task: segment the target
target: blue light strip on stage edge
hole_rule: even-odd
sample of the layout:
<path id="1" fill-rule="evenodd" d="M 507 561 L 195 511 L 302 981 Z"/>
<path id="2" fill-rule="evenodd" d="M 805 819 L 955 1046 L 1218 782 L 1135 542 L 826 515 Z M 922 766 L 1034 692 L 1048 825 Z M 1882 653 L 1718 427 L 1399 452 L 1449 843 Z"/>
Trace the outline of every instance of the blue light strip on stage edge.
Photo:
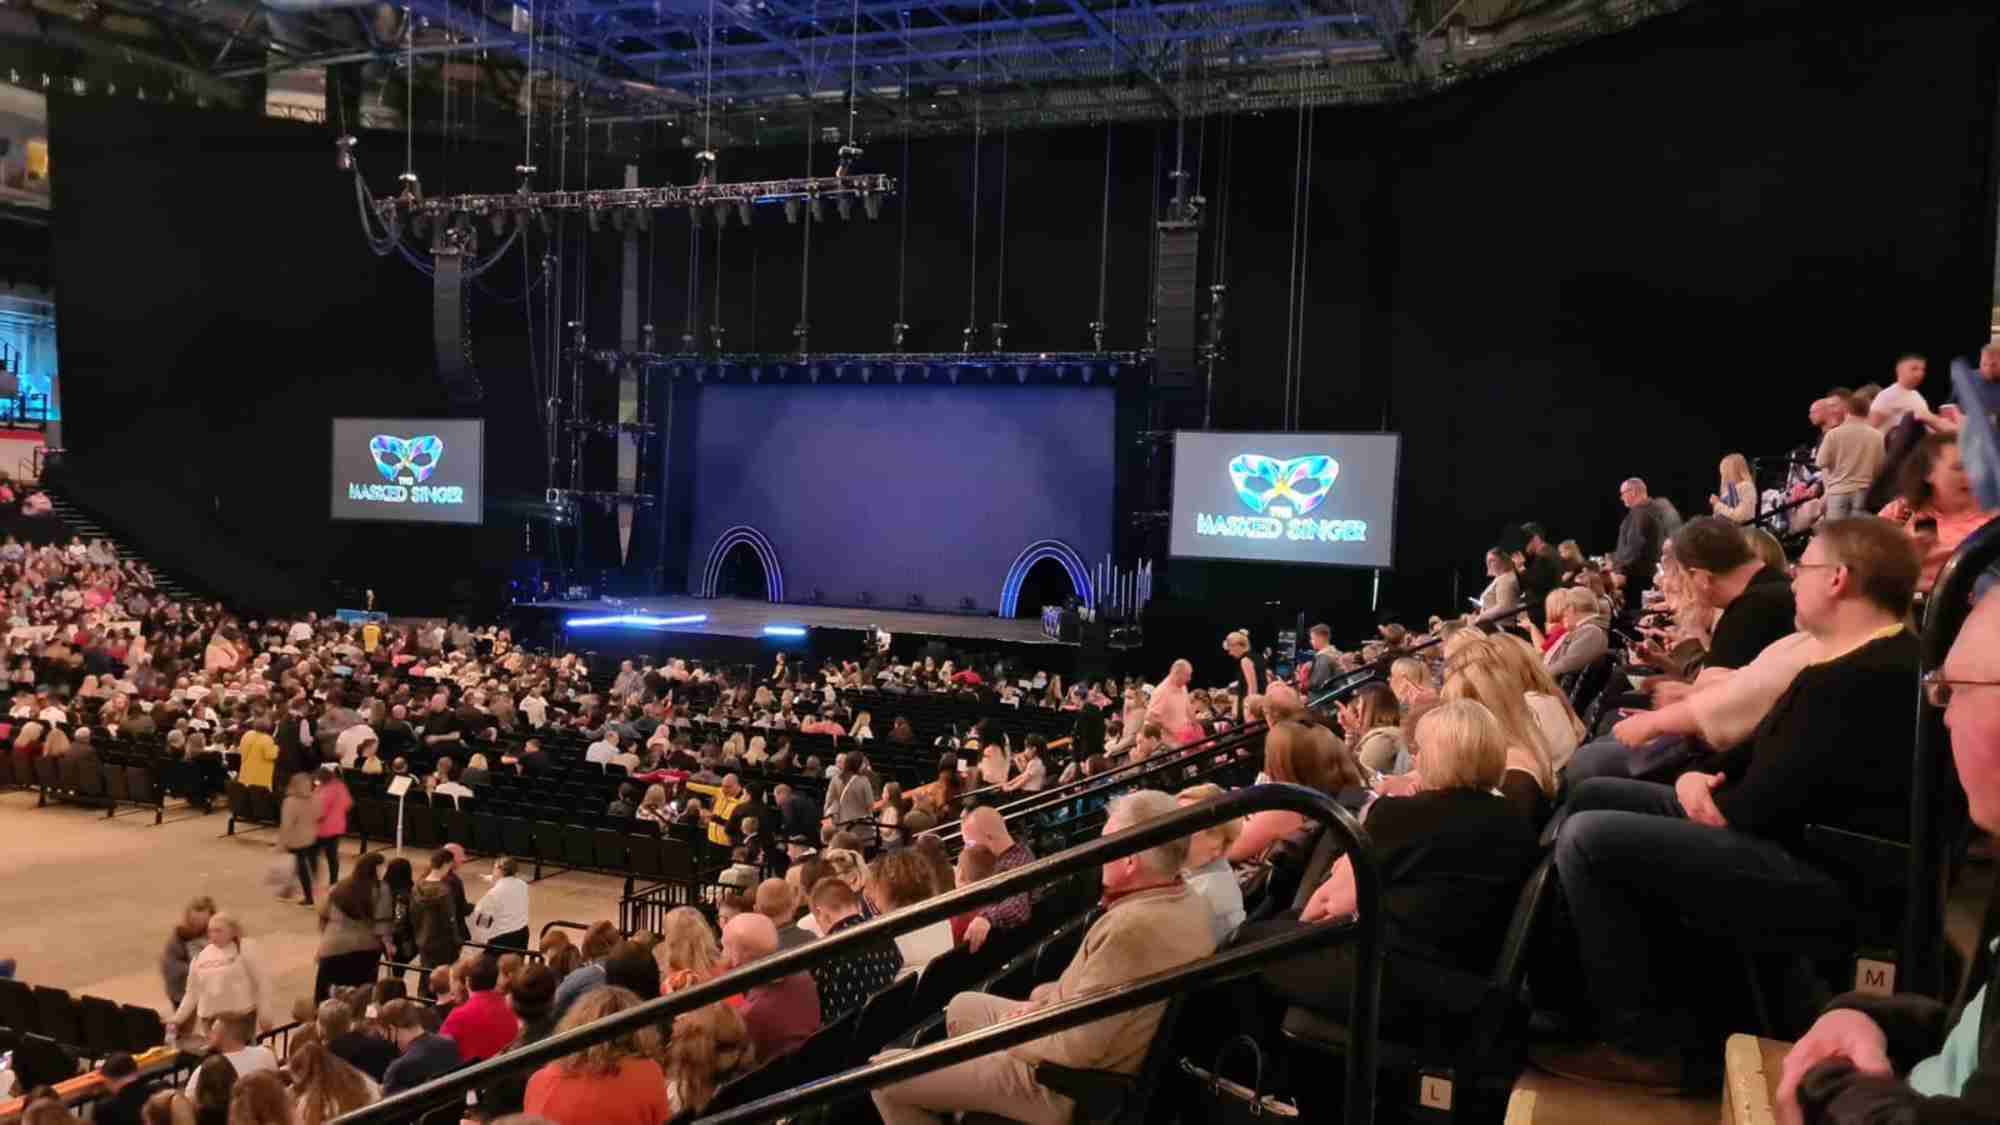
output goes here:
<path id="1" fill-rule="evenodd" d="M 641 614 L 626 614 L 611 616 L 571 618 L 564 623 L 565 628 L 582 628 L 615 625 L 634 627 L 656 628 L 703 623 L 707 620 L 707 614 L 698 614 L 664 617 Z"/>
<path id="2" fill-rule="evenodd" d="M 801 626 L 787 625 L 765 625 L 762 632 L 767 636 L 782 637 L 803 637 L 807 635 L 807 629 Z"/>

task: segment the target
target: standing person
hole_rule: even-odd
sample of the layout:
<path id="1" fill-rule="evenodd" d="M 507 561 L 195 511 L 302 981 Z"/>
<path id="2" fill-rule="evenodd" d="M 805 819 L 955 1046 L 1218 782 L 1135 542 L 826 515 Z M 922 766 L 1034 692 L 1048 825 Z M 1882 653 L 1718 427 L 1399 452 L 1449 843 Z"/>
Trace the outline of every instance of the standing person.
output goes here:
<path id="1" fill-rule="evenodd" d="M 1521 525 L 1519 531 L 1525 542 L 1519 574 L 1520 593 L 1527 606 L 1526 613 L 1536 627 L 1545 626 L 1544 607 L 1549 594 L 1562 584 L 1563 570 L 1555 548 L 1548 542 L 1546 530 L 1537 522 L 1529 522 Z"/>
<path id="2" fill-rule="evenodd" d="M 281 809 L 278 843 L 293 855 L 300 890 L 305 904 L 312 905 L 318 847 L 316 810 L 312 794 L 311 774 L 294 772 L 286 782 L 286 794 Z M 289 899 L 291 888 L 287 887 L 281 898 Z"/>
<path id="3" fill-rule="evenodd" d="M 411 906 L 414 887 L 414 871 L 409 859 L 398 857 L 386 863 L 383 873 L 383 883 L 387 891 L 391 912 L 391 942 L 393 949 L 392 960 L 401 963 L 411 963 L 417 955 Z"/>
<path id="4" fill-rule="evenodd" d="M 856 821 L 869 819 L 876 796 L 872 783 L 865 772 L 865 757 L 858 751 L 850 751 L 842 758 L 842 778 L 828 782 L 828 792 L 831 799 L 830 814 L 835 830 L 841 829 Z"/>
<path id="5" fill-rule="evenodd" d="M 485 944 L 527 951 L 530 927 L 529 888 L 517 875 L 518 865 L 512 857 L 504 856 L 495 861 L 492 875 L 493 885 L 474 908 L 472 924 L 474 939 Z"/>
<path id="6" fill-rule="evenodd" d="M 1626 578 L 1626 588 L 1635 599 L 1638 592 L 1651 585 L 1665 542 L 1681 524 L 1680 514 L 1668 500 L 1651 497 L 1645 481 L 1634 476 L 1621 482 L 1618 495 L 1628 510 L 1620 526 L 1612 559 L 1613 565 Z"/>
<path id="7" fill-rule="evenodd" d="M 1147 718 L 1158 723 L 1175 745 L 1182 745 L 1191 740 L 1187 736 L 1189 728 L 1194 725 L 1192 705 L 1188 689 L 1193 673 L 1192 664 L 1183 658 L 1173 662 L 1167 675 L 1153 691 L 1147 703 Z"/>
<path id="8" fill-rule="evenodd" d="M 1521 589 L 1518 574 L 1510 553 L 1499 547 L 1489 548 L 1485 556 L 1485 574 L 1491 579 L 1478 598 L 1478 612 L 1487 613 L 1521 603 Z"/>
<path id="9" fill-rule="evenodd" d="M 1719 465 L 1720 488 L 1717 493 L 1710 496 L 1711 514 L 1727 519 L 1739 525 L 1748 523 L 1755 516 L 1758 505 L 1758 491 L 1747 460 L 1741 453 L 1731 453 L 1723 458 Z"/>
<path id="10" fill-rule="evenodd" d="M 1312 653 L 1308 678 L 1304 686 L 1309 696 L 1315 696 L 1329 686 L 1338 674 L 1338 655 L 1330 643 L 1331 631 L 1329 626 L 1323 623 L 1313 625 L 1309 631 L 1309 643 Z"/>
<path id="11" fill-rule="evenodd" d="M 1832 395 L 1823 401 L 1822 414 L 1832 423 L 1815 454 L 1815 465 L 1823 471 L 1825 506 L 1823 519 L 1830 521 L 1865 514 L 1864 501 L 1870 485 L 1881 468 L 1885 451 L 1885 441 L 1881 432 L 1853 414 L 1851 400 L 1846 395 Z"/>
<path id="12" fill-rule="evenodd" d="M 456 963 L 461 944 L 452 893 L 445 877 L 450 870 L 450 853 L 439 851 L 433 855 L 426 877 L 412 888 L 410 902 L 411 928 L 417 962 L 427 970 Z M 429 998 L 429 975 L 427 971 L 420 974 L 419 984 L 420 994 Z"/>
<path id="13" fill-rule="evenodd" d="M 182 917 L 170 933 L 161 957 L 161 973 L 170 1006 L 178 1009 L 185 995 L 191 964 L 208 945 L 208 929 L 210 920 L 216 912 L 216 904 L 210 896 L 202 895 L 191 900 L 185 909 Z"/>
<path id="14" fill-rule="evenodd" d="M 1226 636 L 1223 643 L 1223 650 L 1236 661 L 1236 685 L 1238 689 L 1236 701 L 1236 717 L 1240 720 L 1244 718 L 1244 708 L 1251 697 L 1262 694 L 1263 684 L 1256 664 L 1251 655 L 1251 640 L 1246 630 L 1235 630 Z"/>
<path id="15" fill-rule="evenodd" d="M 319 770 L 319 783 L 314 792 L 316 820 L 316 848 L 324 858 L 329 886 L 339 882 L 339 845 L 347 826 L 347 816 L 353 805 L 353 799 L 337 767 L 329 763 Z"/>
<path id="16" fill-rule="evenodd" d="M 1927 373 L 1927 360 L 1921 355 L 1908 353 L 1898 358 L 1895 366 L 1893 383 L 1875 396 L 1870 408 L 1868 422 L 1886 433 L 1906 418 L 1913 416 L 1927 426 L 1935 426 L 1941 419 L 1932 412 L 1926 399 L 1918 389 L 1924 381 Z"/>
<path id="17" fill-rule="evenodd" d="M 192 961 L 187 979 L 187 989 L 170 1022 L 178 1026 L 182 1034 L 205 1034 L 207 1026 L 224 1014 L 251 1012 L 261 1016 L 272 1007 L 272 993 L 264 972 L 244 940 L 240 928 L 232 916 L 218 911 L 208 921 L 208 944 Z"/>
<path id="18" fill-rule="evenodd" d="M 279 747 L 270 734 L 271 724 L 267 719 L 259 718 L 251 722 L 249 730 L 240 739 L 237 747 L 240 759 L 238 779 L 242 784 L 270 790 L 273 786 Z"/>
<path id="19" fill-rule="evenodd" d="M 379 877 L 385 859 L 379 851 L 363 854 L 348 877 L 330 889 L 319 910 L 321 929 L 317 952 L 318 967 L 314 993 L 314 1003 L 326 999 L 335 987 L 353 987 L 371 984 L 375 980 L 380 957 L 393 955 L 393 913 L 388 890 Z"/>

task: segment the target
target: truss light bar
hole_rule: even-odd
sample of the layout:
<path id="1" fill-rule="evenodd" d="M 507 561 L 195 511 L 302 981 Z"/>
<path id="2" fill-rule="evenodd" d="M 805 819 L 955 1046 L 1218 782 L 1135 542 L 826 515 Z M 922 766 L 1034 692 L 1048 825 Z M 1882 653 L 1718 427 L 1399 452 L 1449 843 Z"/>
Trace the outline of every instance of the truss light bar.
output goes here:
<path id="1" fill-rule="evenodd" d="M 762 632 L 767 636 L 777 637 L 798 638 L 807 636 L 807 629 L 801 626 L 789 625 L 765 625 Z"/>
<path id="2" fill-rule="evenodd" d="M 474 217 L 581 210 L 597 230 L 605 211 L 622 212 L 628 216 L 655 210 L 733 205 L 740 213 L 744 207 L 784 204 L 789 218 L 794 210 L 807 203 L 815 207 L 815 220 L 823 218 L 823 200 L 830 198 L 851 207 L 853 199 L 885 196 L 894 194 L 899 186 L 893 177 L 874 173 L 831 177 L 805 177 L 779 180 L 697 184 L 689 186 L 538 192 L 515 192 L 434 197 L 421 197 L 408 193 L 376 200 L 377 211 L 386 217 L 429 218 L 462 214 Z"/>

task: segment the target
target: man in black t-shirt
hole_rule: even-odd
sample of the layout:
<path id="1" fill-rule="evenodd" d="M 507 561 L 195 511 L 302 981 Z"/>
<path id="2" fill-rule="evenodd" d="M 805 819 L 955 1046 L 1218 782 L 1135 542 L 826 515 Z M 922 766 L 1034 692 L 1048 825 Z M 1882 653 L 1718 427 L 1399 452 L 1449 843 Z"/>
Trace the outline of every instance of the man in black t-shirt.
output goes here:
<path id="1" fill-rule="evenodd" d="M 1525 542 L 1518 579 L 1528 615 L 1537 627 L 1546 628 L 1546 602 L 1548 594 L 1561 585 L 1562 573 L 1554 548 L 1547 543 L 1545 529 L 1538 523 L 1530 522 L 1522 525 L 1520 530 Z"/>
<path id="2" fill-rule="evenodd" d="M 1595 776 L 1670 778 L 1699 759 L 1700 748 L 1679 726 L 1676 715 L 1663 712 L 1713 684 L 1723 674 L 1747 666 L 1770 645 L 1798 631 L 1791 578 L 1762 564 L 1740 528 L 1724 518 L 1709 516 L 1689 521 L 1671 538 L 1675 555 L 1686 575 L 1684 585 L 1688 596 L 1705 606 L 1721 609 L 1701 673 L 1691 681 L 1661 680 L 1650 686 L 1656 710 L 1635 714 L 1620 722 L 1613 735 L 1578 749 L 1565 771 L 1566 783 L 1573 786 Z"/>

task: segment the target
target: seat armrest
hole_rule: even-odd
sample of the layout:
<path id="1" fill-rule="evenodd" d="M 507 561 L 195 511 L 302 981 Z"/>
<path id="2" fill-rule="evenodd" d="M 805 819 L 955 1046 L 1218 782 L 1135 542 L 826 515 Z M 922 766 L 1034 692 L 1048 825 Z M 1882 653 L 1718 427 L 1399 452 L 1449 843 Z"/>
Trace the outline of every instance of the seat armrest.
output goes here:
<path id="1" fill-rule="evenodd" d="M 1053 1092 L 1069 1098 L 1075 1103 L 1076 1120 L 1086 1122 L 1096 1122 L 1114 1119 L 1138 1088 L 1136 1076 L 1110 1071 L 1072 1068 L 1044 1061 L 1034 1064 L 1034 1076 L 1038 1083 Z"/>

